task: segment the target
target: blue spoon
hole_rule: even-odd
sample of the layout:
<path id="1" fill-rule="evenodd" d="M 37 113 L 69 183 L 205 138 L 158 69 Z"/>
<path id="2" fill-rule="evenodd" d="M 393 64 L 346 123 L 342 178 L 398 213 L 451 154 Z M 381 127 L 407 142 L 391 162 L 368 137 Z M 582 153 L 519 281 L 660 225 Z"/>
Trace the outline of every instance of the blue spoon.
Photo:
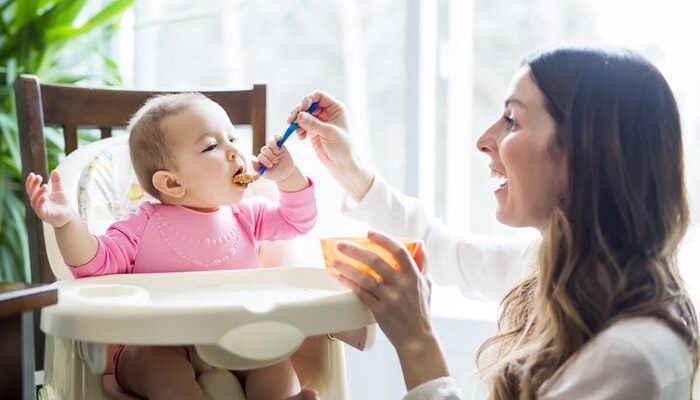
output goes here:
<path id="1" fill-rule="evenodd" d="M 295 132 L 298 127 L 298 121 L 295 119 L 289 126 L 281 138 L 277 143 L 277 147 L 281 148 L 289 137 Z M 314 112 L 318 107 L 318 102 L 313 102 L 306 112 L 310 114 Z M 262 164 L 257 171 L 262 176 L 267 169 L 267 167 Z"/>

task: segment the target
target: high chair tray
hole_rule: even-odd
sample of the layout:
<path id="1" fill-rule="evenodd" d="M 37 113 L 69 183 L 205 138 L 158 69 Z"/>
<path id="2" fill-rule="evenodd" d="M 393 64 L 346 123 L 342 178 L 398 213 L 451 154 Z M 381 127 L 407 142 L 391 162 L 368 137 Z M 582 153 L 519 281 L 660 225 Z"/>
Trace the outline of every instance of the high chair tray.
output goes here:
<path id="1" fill-rule="evenodd" d="M 41 329 L 52 336 L 91 342 L 154 345 L 192 344 L 197 345 L 217 345 L 234 354 L 254 359 L 270 359 L 291 351 L 306 337 L 358 328 L 374 323 L 372 316 L 354 294 L 328 275 L 324 269 L 283 267 L 239 270 L 176 273 L 110 275 L 58 282 L 58 304 L 42 309 Z"/>

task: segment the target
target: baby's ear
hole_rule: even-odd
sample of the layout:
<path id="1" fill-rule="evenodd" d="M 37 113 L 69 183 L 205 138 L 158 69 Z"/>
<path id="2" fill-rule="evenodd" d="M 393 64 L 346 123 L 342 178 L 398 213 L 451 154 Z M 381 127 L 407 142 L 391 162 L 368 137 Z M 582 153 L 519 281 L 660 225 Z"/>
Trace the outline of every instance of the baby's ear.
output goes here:
<path id="1" fill-rule="evenodd" d="M 152 182 L 154 186 L 161 194 L 169 196 L 173 198 L 181 198 L 185 195 L 186 191 L 185 187 L 180 184 L 177 174 L 167 170 L 159 170 L 154 173 L 152 177 Z"/>

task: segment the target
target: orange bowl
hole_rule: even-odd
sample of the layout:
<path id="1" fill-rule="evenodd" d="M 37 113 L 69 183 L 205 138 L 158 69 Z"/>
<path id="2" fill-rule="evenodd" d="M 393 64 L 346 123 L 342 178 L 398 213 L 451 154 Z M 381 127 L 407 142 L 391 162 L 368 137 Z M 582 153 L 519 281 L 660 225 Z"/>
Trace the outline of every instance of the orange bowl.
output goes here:
<path id="1" fill-rule="evenodd" d="M 333 265 L 336 260 L 342 261 L 373 276 L 376 280 L 381 280 L 380 276 L 369 266 L 354 259 L 340 252 L 337 248 L 338 243 L 345 241 L 351 242 L 361 247 L 374 253 L 380 257 L 396 270 L 399 268 L 399 264 L 389 252 L 378 244 L 369 240 L 365 237 L 330 237 L 320 239 L 324 262 L 330 273 L 335 276 L 339 274 Z M 423 246 L 423 241 L 419 239 L 407 238 L 399 238 L 411 255 L 415 260 Z M 422 269 L 422 265 L 418 265 L 419 269 Z"/>

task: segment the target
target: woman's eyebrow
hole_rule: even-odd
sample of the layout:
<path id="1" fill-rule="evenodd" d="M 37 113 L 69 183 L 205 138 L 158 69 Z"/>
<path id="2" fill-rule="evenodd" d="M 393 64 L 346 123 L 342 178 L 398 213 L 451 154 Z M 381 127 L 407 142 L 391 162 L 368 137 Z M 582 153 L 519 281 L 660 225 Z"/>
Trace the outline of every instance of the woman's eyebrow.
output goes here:
<path id="1" fill-rule="evenodd" d="M 506 108 L 510 105 L 514 105 L 524 109 L 528 109 L 527 108 L 524 102 L 516 98 L 512 98 L 505 99 L 504 106 Z"/>

